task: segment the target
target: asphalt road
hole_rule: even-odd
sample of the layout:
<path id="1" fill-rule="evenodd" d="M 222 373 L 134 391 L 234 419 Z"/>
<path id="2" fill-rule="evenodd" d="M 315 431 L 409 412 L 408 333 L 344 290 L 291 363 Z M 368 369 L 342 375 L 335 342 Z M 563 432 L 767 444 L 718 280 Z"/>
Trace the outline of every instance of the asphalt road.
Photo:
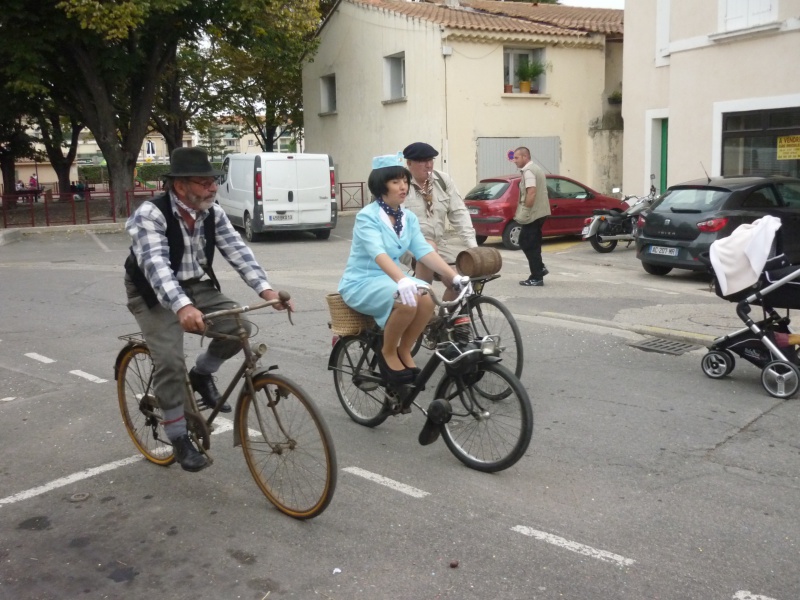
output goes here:
<path id="1" fill-rule="evenodd" d="M 122 335 L 137 329 L 125 307 L 121 276 L 128 243 L 122 233 L 43 233 L 0 247 L 0 552 L 0 599 L 84 598 L 301 599 L 401 598 L 793 600 L 800 597 L 798 488 L 800 484 L 798 400 L 775 400 L 761 388 L 759 370 L 741 360 L 725 380 L 709 380 L 700 371 L 701 348 L 675 356 L 632 348 L 650 330 L 698 342 L 740 327 L 732 306 L 710 294 L 702 276 L 676 273 L 661 279 L 644 274 L 630 248 L 601 255 L 574 239 L 549 240 L 545 249 L 549 275 L 543 288 L 521 288 L 516 282 L 527 275 L 522 254 L 503 250 L 503 278 L 488 285 L 485 292 L 503 300 L 517 317 L 525 340 L 526 364 L 522 378 L 534 405 L 534 437 L 525 458 L 509 470 L 489 476 L 463 467 L 441 442 L 422 448 L 415 439 L 424 421 L 420 413 L 397 417 L 372 430 L 353 424 L 339 405 L 326 364 L 331 340 L 324 294 L 334 291 L 348 253 L 352 219 L 344 218 L 328 242 L 303 234 L 279 235 L 253 245 L 276 288 L 290 290 L 299 307 L 293 328 L 282 313 L 267 311 L 252 317 L 271 349 L 264 361 L 300 383 L 320 407 L 334 437 L 340 468 L 338 490 L 325 514 L 309 522 L 297 522 L 276 511 L 258 491 L 228 430 L 213 437 L 214 466 L 197 474 L 156 467 L 137 456 L 120 420 L 112 369 Z M 217 268 L 225 292 L 245 302 L 255 298 L 234 273 Z M 200 345 L 192 337 L 185 348 L 192 357 Z"/>

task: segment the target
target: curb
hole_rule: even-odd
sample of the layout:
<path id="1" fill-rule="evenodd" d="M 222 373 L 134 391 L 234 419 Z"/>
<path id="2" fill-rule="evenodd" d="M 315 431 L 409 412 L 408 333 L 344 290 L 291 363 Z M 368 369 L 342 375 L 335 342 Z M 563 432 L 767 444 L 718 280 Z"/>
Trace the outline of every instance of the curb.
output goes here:
<path id="1" fill-rule="evenodd" d="M 606 320 L 552 312 L 542 311 L 533 314 L 536 316 L 588 324 L 633 332 L 642 335 L 668 339 L 696 345 L 706 348 L 717 338 L 710 335 L 652 326 L 633 324 L 624 324 Z"/>

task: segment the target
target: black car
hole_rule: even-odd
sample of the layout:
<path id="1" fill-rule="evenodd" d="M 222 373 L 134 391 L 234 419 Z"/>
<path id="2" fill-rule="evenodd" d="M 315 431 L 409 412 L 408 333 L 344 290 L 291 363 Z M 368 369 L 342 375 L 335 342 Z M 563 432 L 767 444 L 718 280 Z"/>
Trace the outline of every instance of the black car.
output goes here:
<path id="1" fill-rule="evenodd" d="M 707 265 L 699 259 L 700 254 L 708 252 L 712 242 L 728 235 L 741 224 L 751 222 L 765 215 L 772 215 L 780 218 L 782 222 L 778 235 L 782 243 L 782 249 L 793 262 L 800 262 L 800 179 L 780 176 L 719 177 L 693 181 L 670 187 L 639 219 L 637 226 L 636 250 L 645 272 L 656 275 L 666 275 L 674 268 L 701 271 L 707 270 Z"/>

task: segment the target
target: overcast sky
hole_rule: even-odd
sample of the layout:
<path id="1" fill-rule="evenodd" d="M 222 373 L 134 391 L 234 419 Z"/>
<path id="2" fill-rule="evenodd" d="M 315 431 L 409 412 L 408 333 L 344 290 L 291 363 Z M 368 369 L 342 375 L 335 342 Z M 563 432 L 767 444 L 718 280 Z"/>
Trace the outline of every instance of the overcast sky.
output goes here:
<path id="1" fill-rule="evenodd" d="M 624 0 L 560 0 L 561 5 L 576 6 L 590 8 L 601 8 L 624 9 Z"/>

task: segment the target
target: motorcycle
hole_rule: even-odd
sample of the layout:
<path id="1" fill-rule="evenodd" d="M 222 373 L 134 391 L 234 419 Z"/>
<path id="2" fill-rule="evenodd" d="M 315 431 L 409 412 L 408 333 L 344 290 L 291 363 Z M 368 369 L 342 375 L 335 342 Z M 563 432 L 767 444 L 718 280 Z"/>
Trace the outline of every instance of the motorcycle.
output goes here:
<path id="1" fill-rule="evenodd" d="M 650 193 L 646 196 L 626 196 L 622 199 L 629 207 L 623 211 L 619 209 L 597 209 L 593 211 L 593 216 L 586 219 L 582 231 L 582 238 L 589 241 L 595 251 L 602 253 L 612 252 L 620 241 L 626 241 L 628 247 L 634 242 L 637 234 L 637 223 L 640 213 L 649 207 L 656 198 L 656 188 L 651 182 Z"/>

